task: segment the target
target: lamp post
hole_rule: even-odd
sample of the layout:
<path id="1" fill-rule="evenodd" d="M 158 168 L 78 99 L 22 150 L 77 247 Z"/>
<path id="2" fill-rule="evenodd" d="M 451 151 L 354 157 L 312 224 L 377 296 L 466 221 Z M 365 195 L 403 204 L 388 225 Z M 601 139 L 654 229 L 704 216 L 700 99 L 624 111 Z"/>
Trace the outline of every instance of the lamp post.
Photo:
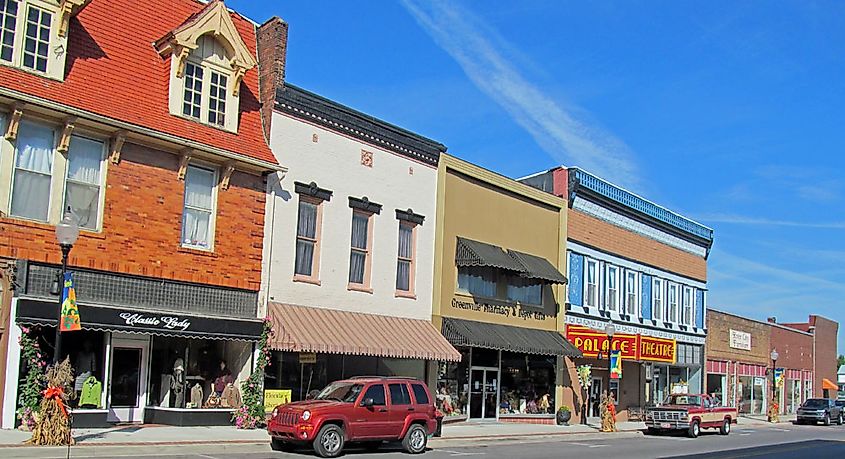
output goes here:
<path id="1" fill-rule="evenodd" d="M 778 352 L 774 348 L 770 355 L 772 362 L 772 404 L 776 403 L 776 395 L 777 391 L 775 374 L 776 362 L 779 356 Z"/>
<path id="2" fill-rule="evenodd" d="M 56 326 L 56 330 L 53 361 L 54 365 L 59 363 L 61 352 L 61 330 L 62 308 L 64 285 L 64 279 L 67 268 L 68 257 L 73 245 L 77 241 L 79 234 L 79 229 L 78 220 L 68 207 L 62 219 L 56 227 L 56 238 L 62 253 L 62 262 L 61 271 L 59 275 L 59 283 L 58 318 Z"/>
<path id="3" fill-rule="evenodd" d="M 616 331 L 615 326 L 612 320 L 606 324 L 605 328 L 605 332 L 607 336 L 608 340 L 608 354 L 607 352 L 608 360 L 608 384 L 607 389 L 608 397 L 610 394 L 611 370 L 610 366 L 611 362 L 611 356 L 613 341 L 613 337 Z"/>

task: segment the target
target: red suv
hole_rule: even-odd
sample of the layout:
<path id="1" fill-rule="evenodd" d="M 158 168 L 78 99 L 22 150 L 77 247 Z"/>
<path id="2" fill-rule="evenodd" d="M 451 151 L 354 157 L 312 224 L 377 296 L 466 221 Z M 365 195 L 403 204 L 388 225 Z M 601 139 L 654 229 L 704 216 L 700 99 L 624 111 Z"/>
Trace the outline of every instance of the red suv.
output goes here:
<path id="1" fill-rule="evenodd" d="M 437 426 L 436 411 L 432 397 L 426 385 L 418 379 L 402 377 L 359 377 L 331 383 L 313 399 L 276 406 L 268 423 L 268 432 L 271 437 L 272 450 L 288 451 L 300 445 L 311 444 L 319 457 L 334 457 L 339 456 L 347 442 L 364 443 L 371 447 L 377 447 L 384 441 L 402 441 L 403 450 L 414 455 L 425 451 L 429 435 L 435 432 Z"/>

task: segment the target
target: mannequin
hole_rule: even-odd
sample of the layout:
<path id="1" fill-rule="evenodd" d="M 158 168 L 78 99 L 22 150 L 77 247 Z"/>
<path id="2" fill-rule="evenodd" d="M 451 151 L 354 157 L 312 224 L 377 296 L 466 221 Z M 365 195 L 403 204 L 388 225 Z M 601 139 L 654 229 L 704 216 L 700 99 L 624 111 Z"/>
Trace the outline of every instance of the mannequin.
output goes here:
<path id="1" fill-rule="evenodd" d="M 77 400 L 83 388 L 84 383 L 97 369 L 97 362 L 96 355 L 93 350 L 93 345 L 91 341 L 87 339 L 83 343 L 83 348 L 76 357 L 75 362 L 76 377 L 75 380 L 74 388 L 77 393 Z"/>
<path id="2" fill-rule="evenodd" d="M 217 376 L 214 381 L 213 386 L 213 390 L 217 395 L 218 397 L 221 396 L 227 385 L 227 384 L 234 383 L 234 379 L 230 371 L 227 367 L 225 361 L 221 360 L 219 364 L 219 370 Z"/>
<path id="3" fill-rule="evenodd" d="M 174 363 L 173 372 L 171 378 L 170 387 L 173 399 L 174 398 L 173 407 L 178 408 L 183 408 L 185 404 L 185 379 L 184 362 L 182 358 L 177 358 Z"/>

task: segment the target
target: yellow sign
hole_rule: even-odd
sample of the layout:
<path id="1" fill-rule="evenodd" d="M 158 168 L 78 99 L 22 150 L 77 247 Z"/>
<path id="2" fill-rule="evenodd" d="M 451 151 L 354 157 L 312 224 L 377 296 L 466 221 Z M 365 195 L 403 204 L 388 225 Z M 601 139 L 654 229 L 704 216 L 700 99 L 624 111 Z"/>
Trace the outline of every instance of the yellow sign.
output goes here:
<path id="1" fill-rule="evenodd" d="M 299 362 L 302 364 L 315 364 L 316 362 L 316 353 L 304 353 L 304 352 L 299 354 Z"/>
<path id="2" fill-rule="evenodd" d="M 271 413 L 275 407 L 282 404 L 290 403 L 291 400 L 292 390 L 288 389 L 289 390 L 264 390 L 264 403 L 265 413 Z"/>

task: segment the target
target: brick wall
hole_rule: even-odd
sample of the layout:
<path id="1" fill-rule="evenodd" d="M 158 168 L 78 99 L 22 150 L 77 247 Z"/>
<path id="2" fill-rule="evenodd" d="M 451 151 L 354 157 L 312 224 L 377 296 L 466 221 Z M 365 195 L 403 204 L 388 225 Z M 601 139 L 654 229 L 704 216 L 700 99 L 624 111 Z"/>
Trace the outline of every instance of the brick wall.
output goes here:
<path id="1" fill-rule="evenodd" d="M 838 323 L 820 316 L 810 315 L 810 323 L 814 325 L 815 343 L 815 356 L 816 376 L 815 389 L 817 394 L 821 396 L 822 378 L 826 378 L 835 383 L 837 382 L 837 347 Z M 836 394 L 833 390 L 830 395 L 835 398 Z"/>
<path id="2" fill-rule="evenodd" d="M 706 281 L 706 259 L 697 256 L 603 221 L 569 208 L 568 221 L 568 238 L 575 241 L 678 274 L 702 281 Z"/>
<path id="3" fill-rule="evenodd" d="M 83 232 L 70 255 L 70 265 L 94 269 L 230 287 L 258 290 L 260 285 L 265 196 L 263 178 L 235 171 L 228 190 L 218 189 L 216 231 L 213 253 L 181 248 L 180 243 L 184 182 L 177 179 L 179 158 L 175 155 L 128 143 L 124 146 L 119 165 L 109 164 L 108 168 L 102 233 Z M 51 263 L 60 263 L 60 251 L 55 241 L 54 226 L 0 217 L 0 257 L 20 258 Z"/>
<path id="4" fill-rule="evenodd" d="M 767 324 L 747 319 L 730 314 L 712 310 L 707 310 L 707 317 L 706 358 L 712 360 L 730 361 L 770 366 L 770 342 L 774 341 L 772 327 Z M 730 329 L 751 334 L 751 350 L 738 349 L 730 347 Z"/>
<path id="5" fill-rule="evenodd" d="M 257 41 L 257 50 L 259 65 L 259 82 L 261 106 L 261 115 L 265 138 L 269 141 L 272 114 L 275 103 L 276 89 L 284 86 L 288 29 L 288 24 L 277 17 L 273 17 L 259 27 L 256 35 Z"/>
<path id="6" fill-rule="evenodd" d="M 778 359 L 776 363 L 777 367 L 792 369 L 796 369 L 813 370 L 813 336 L 783 326 L 771 325 L 771 332 L 772 342 L 771 347 L 778 352 Z"/>

